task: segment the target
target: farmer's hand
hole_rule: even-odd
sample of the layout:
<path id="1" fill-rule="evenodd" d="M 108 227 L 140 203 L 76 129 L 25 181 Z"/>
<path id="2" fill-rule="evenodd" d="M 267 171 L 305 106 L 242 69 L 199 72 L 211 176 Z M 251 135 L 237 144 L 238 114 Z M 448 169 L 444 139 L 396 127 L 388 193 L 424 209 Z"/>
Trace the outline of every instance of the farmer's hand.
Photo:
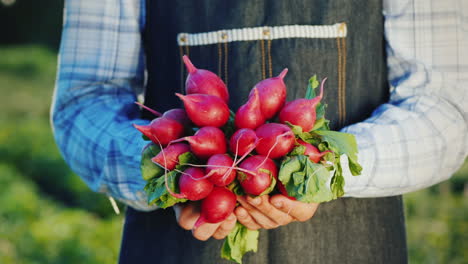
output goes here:
<path id="1" fill-rule="evenodd" d="M 216 239 L 222 239 L 226 237 L 235 226 L 236 218 L 234 214 L 231 214 L 227 219 L 222 222 L 214 224 L 206 223 L 199 226 L 198 228 L 194 229 L 194 226 L 200 215 L 199 203 L 189 202 L 184 204 L 175 206 L 176 217 L 179 225 L 186 230 L 191 230 L 194 237 L 199 240 L 205 241 L 212 237 Z"/>
<path id="2" fill-rule="evenodd" d="M 270 197 L 266 195 L 253 199 L 247 196 L 238 196 L 238 200 L 242 206 L 237 207 L 235 211 L 238 221 L 249 229 L 254 230 L 262 228 L 267 229 L 271 229 L 297 221 L 307 221 L 313 216 L 317 209 L 319 204 L 313 203 L 305 203 L 291 200 L 285 196 L 280 194 Z"/>

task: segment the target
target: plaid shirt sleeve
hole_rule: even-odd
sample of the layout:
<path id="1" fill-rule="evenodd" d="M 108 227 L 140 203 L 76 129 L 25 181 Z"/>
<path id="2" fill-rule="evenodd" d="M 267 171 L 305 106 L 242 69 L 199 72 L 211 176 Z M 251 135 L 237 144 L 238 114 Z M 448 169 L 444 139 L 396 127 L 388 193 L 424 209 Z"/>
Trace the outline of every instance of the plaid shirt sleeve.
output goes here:
<path id="1" fill-rule="evenodd" d="M 343 131 L 356 134 L 359 150 L 359 159 L 363 168 L 362 176 L 354 177 L 347 171 L 345 177 L 345 192 L 347 196 L 358 197 L 371 197 L 397 195 L 417 190 L 440 182 L 447 179 L 460 167 L 468 153 L 468 30 L 468 2 L 460 0 L 437 1 L 433 0 L 384 0 L 385 29 L 387 44 L 389 79 L 391 90 L 390 102 L 377 108 L 371 117 L 363 122 L 349 126 Z"/>
<path id="2" fill-rule="evenodd" d="M 141 33 L 143 18 L 140 0 L 68 0 L 65 4 L 64 23 L 59 58 L 58 74 L 51 112 L 51 120 L 55 138 L 62 153 L 69 166 L 86 182 L 91 189 L 108 194 L 139 210 L 150 210 L 154 208 L 148 206 L 145 195 L 142 191 L 145 183 L 141 177 L 139 166 L 141 150 L 145 144 L 137 130 L 131 124 L 147 124 L 147 121 L 138 119 L 139 115 L 138 107 L 133 103 L 137 100 L 135 90 L 142 88 L 144 76 L 144 63 L 141 39 Z"/>

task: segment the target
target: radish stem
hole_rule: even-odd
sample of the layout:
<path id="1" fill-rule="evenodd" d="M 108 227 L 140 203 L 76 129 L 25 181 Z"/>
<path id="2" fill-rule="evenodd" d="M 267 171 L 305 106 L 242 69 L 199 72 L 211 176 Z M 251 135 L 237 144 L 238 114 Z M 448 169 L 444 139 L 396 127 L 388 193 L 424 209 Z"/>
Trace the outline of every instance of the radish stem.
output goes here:
<path id="1" fill-rule="evenodd" d="M 135 104 L 136 104 L 148 111 L 152 113 L 158 117 L 162 116 L 163 115 L 159 112 L 148 107 L 144 105 L 139 102 L 135 102 Z"/>

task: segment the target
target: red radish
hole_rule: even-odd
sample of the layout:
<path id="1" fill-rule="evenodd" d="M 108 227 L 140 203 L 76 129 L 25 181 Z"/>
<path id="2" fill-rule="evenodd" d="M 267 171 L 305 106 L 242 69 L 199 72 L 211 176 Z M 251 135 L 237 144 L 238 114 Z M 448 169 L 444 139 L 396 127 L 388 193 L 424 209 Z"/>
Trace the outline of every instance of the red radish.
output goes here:
<path id="1" fill-rule="evenodd" d="M 259 195 L 263 193 L 270 186 L 272 181 L 272 177 L 277 178 L 278 170 L 275 163 L 270 159 L 265 156 L 258 155 L 254 155 L 244 160 L 238 167 L 248 171 L 252 171 L 249 173 L 242 171 L 237 171 L 237 177 L 244 191 L 249 194 L 254 195 Z"/>
<path id="2" fill-rule="evenodd" d="M 213 155 L 218 154 L 222 154 L 226 153 L 227 149 L 225 136 L 223 132 L 219 128 L 206 126 L 199 129 L 193 136 L 189 136 L 172 141 L 172 143 L 179 142 L 185 140 L 189 142 L 191 150 L 195 155 L 201 159 L 207 159 Z"/>
<path id="3" fill-rule="evenodd" d="M 153 162 L 157 164 L 163 168 L 165 168 L 170 171 L 174 169 L 178 163 L 178 157 L 182 154 L 190 151 L 190 146 L 184 143 L 174 143 L 176 144 L 172 144 L 165 148 L 154 157 L 152 159 Z"/>
<path id="4" fill-rule="evenodd" d="M 158 117 L 163 117 L 174 120 L 179 122 L 183 125 L 188 127 L 191 123 L 191 122 L 186 113 L 184 109 L 178 108 L 172 109 L 167 111 L 162 114 L 161 113 L 142 104 L 138 102 L 134 102 L 136 104 L 148 111 L 152 113 Z"/>
<path id="5" fill-rule="evenodd" d="M 304 155 L 308 156 L 311 161 L 315 163 L 318 163 L 322 157 L 326 154 L 332 152 L 328 150 L 327 151 L 321 152 L 314 146 L 313 145 L 303 141 L 299 139 L 297 142 L 306 148 Z"/>
<path id="6" fill-rule="evenodd" d="M 231 183 L 235 179 L 236 175 L 236 171 L 232 168 L 227 168 L 233 166 L 234 160 L 226 154 L 216 154 L 208 158 L 206 171 L 207 175 L 212 175 L 208 179 L 217 186 L 225 186 Z M 216 167 L 218 166 L 225 166 L 223 167 Z"/>
<path id="7" fill-rule="evenodd" d="M 151 121 L 150 125 L 139 125 L 133 124 L 133 126 L 146 136 L 152 141 L 156 144 L 162 144 L 160 145 L 165 146 L 170 142 L 183 136 L 184 132 L 184 128 L 182 124 L 174 120 L 163 117 L 159 117 Z"/>
<path id="8" fill-rule="evenodd" d="M 255 129 L 261 125 L 265 123 L 266 120 L 262 113 L 260 106 L 260 101 L 258 89 L 254 87 L 249 98 L 248 102 L 240 107 L 237 112 L 235 116 L 235 124 L 236 128 L 246 128 Z"/>
<path id="9" fill-rule="evenodd" d="M 213 189 L 213 184 L 207 178 L 203 178 L 205 175 L 204 170 L 200 168 L 195 168 L 191 167 L 191 168 L 186 169 L 179 179 L 179 184 L 180 194 L 185 198 L 189 200 L 194 201 L 200 200 L 206 197 L 210 194 Z"/>
<path id="10" fill-rule="evenodd" d="M 163 113 L 163 117 L 164 117 L 177 121 L 185 126 L 190 126 L 191 122 L 187 115 L 186 111 L 183 109 L 179 108 L 175 108 L 167 111 Z"/>
<path id="11" fill-rule="evenodd" d="M 256 133 L 257 137 L 261 140 L 261 143 L 257 145 L 256 150 L 260 155 L 264 155 L 270 158 L 274 159 L 279 158 L 284 156 L 288 153 L 294 148 L 295 138 L 294 134 L 290 128 L 286 125 L 277 123 L 268 123 L 263 125 L 256 129 Z"/>
<path id="12" fill-rule="evenodd" d="M 255 144 L 258 140 L 257 136 L 254 130 L 246 128 L 244 128 L 236 131 L 232 136 L 229 143 L 231 152 L 238 156 L 242 156 L 248 152 Z M 236 151 L 237 148 L 237 153 Z"/>
<path id="13" fill-rule="evenodd" d="M 206 94 L 216 96 L 222 99 L 227 104 L 229 100 L 229 96 L 227 88 L 223 81 L 215 74 L 210 71 L 202 69 L 198 69 L 193 65 L 188 56 L 184 55 L 183 60 L 186 66 L 188 71 L 188 75 L 186 81 L 186 94 Z"/>
<path id="14" fill-rule="evenodd" d="M 269 119 L 276 115 L 284 105 L 286 98 L 286 86 L 284 82 L 284 78 L 289 70 L 286 67 L 277 77 L 269 78 L 257 83 L 255 87 L 258 89 L 260 100 L 261 110 L 265 118 Z M 250 97 L 254 94 L 252 90 L 249 96 Z"/>
<path id="15" fill-rule="evenodd" d="M 280 111 L 279 118 L 281 123 L 285 123 L 288 122 L 294 125 L 301 126 L 304 132 L 308 132 L 312 130 L 315 124 L 316 118 L 316 108 L 318 104 L 321 100 L 323 96 L 323 88 L 326 78 L 321 82 L 320 93 L 316 98 L 310 99 L 305 99 L 303 98 L 294 100 L 286 104 L 284 108 Z"/>
<path id="16" fill-rule="evenodd" d="M 229 109 L 227 105 L 223 100 L 218 97 L 212 95 L 200 94 L 196 94 L 184 95 L 177 93 L 176 94 L 183 102 L 188 116 L 193 123 L 200 127 L 207 126 L 221 127 L 228 121 L 230 114 Z"/>
<path id="17" fill-rule="evenodd" d="M 233 212 L 236 205 L 236 196 L 233 192 L 229 190 L 224 187 L 214 187 L 210 194 L 206 198 L 202 200 L 201 205 L 201 210 L 199 218 L 195 224 L 195 228 L 196 228 L 205 223 L 218 223 L 225 220 L 229 215 Z"/>

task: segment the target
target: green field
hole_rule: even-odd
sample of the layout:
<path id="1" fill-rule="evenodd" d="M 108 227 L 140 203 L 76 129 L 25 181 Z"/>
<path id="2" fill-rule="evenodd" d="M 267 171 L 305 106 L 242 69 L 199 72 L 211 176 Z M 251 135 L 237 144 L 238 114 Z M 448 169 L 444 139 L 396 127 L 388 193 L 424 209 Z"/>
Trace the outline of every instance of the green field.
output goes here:
<path id="1" fill-rule="evenodd" d="M 23 46 L 19 47 L 0 47 L 0 109 L 2 113 L 0 117 L 0 185 L 2 190 L 0 194 L 0 262 L 5 264 L 28 263 L 116 263 L 122 229 L 123 217 L 115 215 L 106 197 L 89 191 L 80 178 L 71 172 L 61 158 L 52 137 L 49 124 L 49 108 L 55 79 L 56 63 L 56 54 L 46 49 L 35 46 Z M 419 192 L 413 193 L 405 196 L 409 250 L 411 263 L 468 263 L 468 162 L 450 181 Z"/>

